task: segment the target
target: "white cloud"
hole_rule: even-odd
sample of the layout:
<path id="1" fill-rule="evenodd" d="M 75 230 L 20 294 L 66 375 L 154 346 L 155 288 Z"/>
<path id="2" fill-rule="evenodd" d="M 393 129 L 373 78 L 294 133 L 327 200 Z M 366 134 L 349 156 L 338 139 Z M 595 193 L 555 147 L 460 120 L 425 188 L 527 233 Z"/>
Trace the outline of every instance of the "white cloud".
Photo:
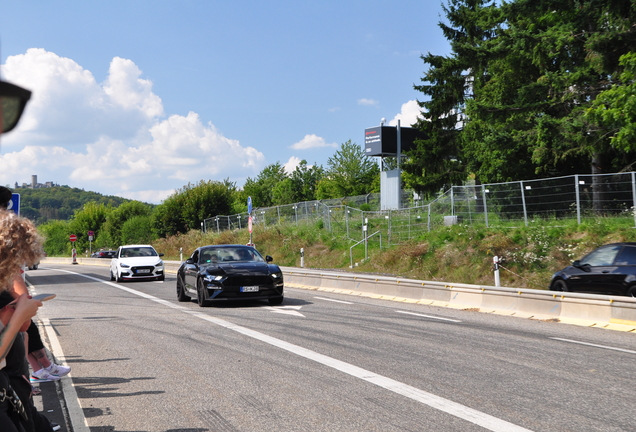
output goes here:
<path id="1" fill-rule="evenodd" d="M 339 146 L 335 143 L 326 143 L 325 139 L 314 134 L 308 134 L 300 141 L 290 146 L 290 148 L 298 150 L 303 150 L 315 148 L 330 147 L 336 148 Z"/>
<path id="2" fill-rule="evenodd" d="M 378 106 L 379 104 L 380 103 L 376 100 L 364 98 L 358 100 L 358 104 L 360 105 L 367 106 Z"/>
<path id="3" fill-rule="evenodd" d="M 283 167 L 286 173 L 290 174 L 295 171 L 296 167 L 300 165 L 301 159 L 297 157 L 293 156 L 283 165 Z"/>
<path id="4" fill-rule="evenodd" d="M 112 60 L 107 78 L 103 84 L 98 84 L 91 73 L 73 61 L 42 49 L 29 49 L 25 54 L 9 57 L 2 69 L 5 79 L 33 90 L 33 96 L 18 127 L 2 137 L 0 184 L 26 183 L 36 173 L 40 184 L 48 181 L 155 203 L 159 202 L 183 185 L 203 179 L 219 180 L 229 177 L 244 177 L 258 172 L 265 163 L 265 155 L 251 147 L 242 147 L 238 141 L 223 137 L 212 123 L 204 124 L 196 113 L 190 112 L 187 116 L 175 115 L 165 118 L 161 99 L 152 92 L 152 81 L 140 78 L 142 73 L 133 61 L 117 57 Z"/>
<path id="5" fill-rule="evenodd" d="M 400 120 L 401 126 L 408 127 L 416 123 L 420 114 L 421 114 L 421 110 L 417 100 L 412 100 L 405 103 L 401 106 L 401 112 L 394 117 L 389 123 L 390 126 L 396 126 L 398 120 Z"/>

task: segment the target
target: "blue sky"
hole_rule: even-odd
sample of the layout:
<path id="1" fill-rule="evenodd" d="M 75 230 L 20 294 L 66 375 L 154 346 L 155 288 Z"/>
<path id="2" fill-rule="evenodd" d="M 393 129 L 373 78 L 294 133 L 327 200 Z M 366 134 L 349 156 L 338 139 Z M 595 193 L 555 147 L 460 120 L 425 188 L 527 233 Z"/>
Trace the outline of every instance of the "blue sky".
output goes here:
<path id="1" fill-rule="evenodd" d="M 18 128 L 0 139 L 0 184 L 28 183 L 34 173 L 42 183 L 49 181 L 103 193 L 156 203 L 189 182 L 229 179 L 241 187 L 247 177 L 254 177 L 267 165 L 279 162 L 291 170 L 301 159 L 324 166 L 341 144 L 350 139 L 362 146 L 365 128 L 378 125 L 383 117 L 394 124 L 399 117 L 403 126 L 411 124 L 417 116 L 416 99 L 423 97 L 413 89 L 424 73 L 422 53 L 447 54 L 450 49 L 437 24 L 442 18 L 441 1 L 259 1 L 147 0 L 95 2 L 79 1 L 38 1 L 4 2 L 0 19 L 0 73 L 4 79 L 31 89 L 35 93 Z"/>

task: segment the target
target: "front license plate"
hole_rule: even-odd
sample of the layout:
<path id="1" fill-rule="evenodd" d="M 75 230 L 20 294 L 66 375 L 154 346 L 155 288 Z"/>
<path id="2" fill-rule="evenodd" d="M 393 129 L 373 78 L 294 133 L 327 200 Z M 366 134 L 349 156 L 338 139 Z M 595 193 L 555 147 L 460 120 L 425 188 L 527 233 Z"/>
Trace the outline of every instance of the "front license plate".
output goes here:
<path id="1" fill-rule="evenodd" d="M 259 286 L 244 286 L 240 288 L 240 292 L 258 292 L 259 290 Z"/>
<path id="2" fill-rule="evenodd" d="M 135 271 L 137 272 L 135 273 L 150 273 L 150 269 L 139 269 Z"/>

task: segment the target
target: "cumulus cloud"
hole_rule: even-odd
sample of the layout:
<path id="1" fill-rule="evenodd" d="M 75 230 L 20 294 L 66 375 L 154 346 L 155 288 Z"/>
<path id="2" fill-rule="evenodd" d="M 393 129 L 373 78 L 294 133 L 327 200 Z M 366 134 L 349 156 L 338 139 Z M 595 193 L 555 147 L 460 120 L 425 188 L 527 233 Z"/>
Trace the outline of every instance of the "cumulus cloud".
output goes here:
<path id="1" fill-rule="evenodd" d="M 290 146 L 290 148 L 298 150 L 303 150 L 315 148 L 330 147 L 336 148 L 339 146 L 335 143 L 326 143 L 325 139 L 314 134 L 308 134 L 300 141 Z"/>
<path id="2" fill-rule="evenodd" d="M 389 123 L 390 126 L 396 126 L 399 119 L 401 126 L 407 127 L 416 123 L 420 114 L 421 114 L 421 109 L 416 99 L 407 102 L 402 105 L 400 113 L 395 116 Z"/>
<path id="3" fill-rule="evenodd" d="M 294 172 L 296 168 L 300 165 L 301 159 L 297 157 L 293 156 L 283 165 L 283 167 L 286 173 L 290 174 Z"/>
<path id="4" fill-rule="evenodd" d="M 367 106 L 378 106 L 379 102 L 376 100 L 364 98 L 358 100 L 358 104 L 360 105 Z"/>
<path id="5" fill-rule="evenodd" d="M 149 202 L 158 203 L 184 184 L 202 179 L 218 179 L 253 175 L 265 164 L 265 155 L 251 147 L 242 147 L 238 141 L 222 136 L 212 123 L 204 124 L 196 113 L 190 112 L 187 116 L 173 115 L 166 118 L 161 100 L 152 90 L 152 81 L 141 78 L 142 72 L 133 61 L 117 57 L 112 60 L 106 80 L 101 84 L 96 82 L 93 75 L 72 60 L 41 49 L 29 49 L 25 54 L 9 57 L 2 69 L 5 79 L 33 90 L 33 96 L 18 127 L 2 138 L 0 184 L 29 182 L 31 174 L 37 174 L 40 182 L 52 181 L 58 183 Z"/>

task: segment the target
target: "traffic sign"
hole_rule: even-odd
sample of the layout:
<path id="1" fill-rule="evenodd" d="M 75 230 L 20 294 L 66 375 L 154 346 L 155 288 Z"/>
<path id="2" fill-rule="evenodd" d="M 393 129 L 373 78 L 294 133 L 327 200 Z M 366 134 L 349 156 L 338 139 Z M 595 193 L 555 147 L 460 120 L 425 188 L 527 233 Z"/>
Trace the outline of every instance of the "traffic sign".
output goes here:
<path id="1" fill-rule="evenodd" d="M 92 231 L 88 231 L 88 236 L 94 236 L 94 232 Z"/>
<path id="2" fill-rule="evenodd" d="M 247 200 L 247 205 L 248 207 L 247 211 L 249 215 L 250 214 L 252 213 L 252 199 L 250 195 Z"/>
<path id="3" fill-rule="evenodd" d="M 249 233 L 252 233 L 252 218 L 250 215 L 248 218 L 248 227 Z"/>
<path id="4" fill-rule="evenodd" d="M 20 213 L 20 194 L 16 193 L 12 193 L 12 197 L 8 204 L 7 209 L 12 211 L 18 215 L 19 217 Z"/>
<path id="5" fill-rule="evenodd" d="M 75 242 L 77 240 L 77 236 L 73 234 L 72 233 L 69 238 L 71 242 Z"/>

